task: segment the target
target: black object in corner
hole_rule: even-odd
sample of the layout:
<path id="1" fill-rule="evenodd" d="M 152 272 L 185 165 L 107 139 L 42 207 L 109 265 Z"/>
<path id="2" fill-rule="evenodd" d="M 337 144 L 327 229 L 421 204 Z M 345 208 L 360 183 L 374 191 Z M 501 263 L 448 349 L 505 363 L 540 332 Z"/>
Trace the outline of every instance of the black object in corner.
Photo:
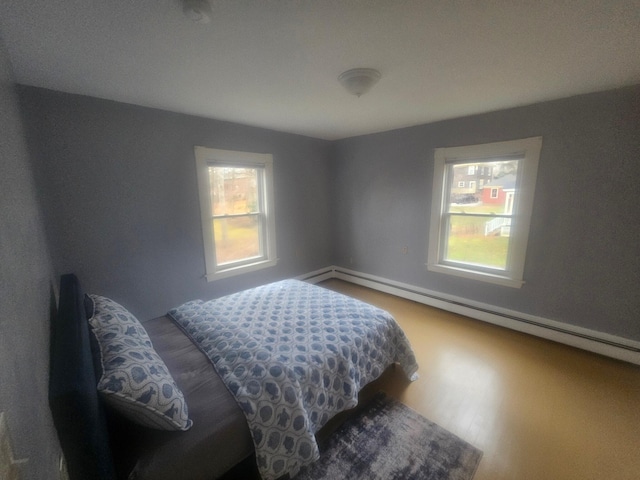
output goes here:
<path id="1" fill-rule="evenodd" d="M 77 278 L 74 274 L 61 275 L 59 304 L 57 314 L 52 318 L 50 352 L 49 404 L 60 443 L 66 459 L 70 480 L 114 480 L 115 476 L 104 409 L 96 388 L 97 384 L 90 343 L 90 334 L 85 311 L 84 296 Z"/>

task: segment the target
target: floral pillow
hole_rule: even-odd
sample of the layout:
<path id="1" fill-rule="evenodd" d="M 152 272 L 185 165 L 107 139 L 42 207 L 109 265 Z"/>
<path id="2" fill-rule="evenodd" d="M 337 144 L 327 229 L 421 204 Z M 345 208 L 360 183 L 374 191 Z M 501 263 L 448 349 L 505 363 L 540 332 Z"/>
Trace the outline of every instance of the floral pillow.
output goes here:
<path id="1" fill-rule="evenodd" d="M 192 422 L 188 417 L 188 409 L 183 394 L 174 381 L 166 365 L 154 349 L 146 331 L 140 322 L 122 306 L 110 299 L 96 295 L 90 295 L 93 305 L 94 314 L 89 320 L 99 346 L 103 371 L 97 387 L 105 402 L 134 422 L 149 427 L 162 430 L 187 430 L 192 426 Z"/>

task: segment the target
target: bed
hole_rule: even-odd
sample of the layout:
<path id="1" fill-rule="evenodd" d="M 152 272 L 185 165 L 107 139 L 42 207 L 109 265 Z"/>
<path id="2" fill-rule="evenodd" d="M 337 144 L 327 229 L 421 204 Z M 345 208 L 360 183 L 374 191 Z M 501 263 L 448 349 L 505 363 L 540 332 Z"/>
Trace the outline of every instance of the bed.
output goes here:
<path id="1" fill-rule="evenodd" d="M 362 302 L 304 282 L 285 280 L 210 301 L 190 301 L 169 311 L 167 315 L 140 323 L 118 303 L 98 295 L 85 295 L 75 274 L 61 276 L 58 313 L 52 321 L 49 402 L 71 479 L 206 479 L 227 478 L 239 464 L 255 463 L 263 480 L 292 475 L 318 457 L 314 436 L 332 417 L 357 405 L 359 390 L 380 376 L 388 366 L 399 364 L 407 378 L 415 379 L 418 366 L 405 334 L 388 313 Z M 122 363 L 129 354 L 142 362 L 131 367 Z M 148 383 L 155 374 L 165 377 L 164 383 Z M 159 403 L 143 403 L 153 396 Z"/>

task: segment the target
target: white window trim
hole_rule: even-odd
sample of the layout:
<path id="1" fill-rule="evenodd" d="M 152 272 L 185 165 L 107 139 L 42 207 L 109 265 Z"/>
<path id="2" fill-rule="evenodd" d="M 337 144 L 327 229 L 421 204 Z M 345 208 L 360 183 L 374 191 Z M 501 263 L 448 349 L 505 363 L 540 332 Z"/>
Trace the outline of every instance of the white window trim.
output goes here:
<path id="1" fill-rule="evenodd" d="M 205 277 L 208 281 L 212 281 L 258 270 L 276 265 L 278 260 L 276 255 L 275 220 L 273 177 L 273 156 L 269 154 L 262 154 L 215 149 L 206 147 L 194 146 L 200 204 L 206 273 Z M 215 251 L 214 233 L 211 218 L 212 211 L 208 167 L 217 163 L 222 164 L 244 166 L 250 166 L 264 168 L 264 212 L 266 219 L 266 251 L 264 256 L 256 261 L 221 266 L 217 266 Z"/>
<path id="2" fill-rule="evenodd" d="M 431 271 L 517 288 L 522 287 L 525 261 L 539 157 L 542 144 L 542 137 L 534 137 L 525 139 L 478 145 L 444 148 L 436 148 L 434 154 L 434 169 L 432 205 L 430 224 L 427 268 Z M 496 269 L 495 273 L 486 269 L 478 270 L 467 264 L 451 262 L 442 263 L 443 243 L 444 236 L 441 231 L 442 219 L 442 209 L 446 206 L 444 178 L 446 164 L 455 161 L 482 161 L 496 157 L 512 156 L 523 156 L 522 169 L 518 176 L 518 199 L 514 209 L 510 240 L 510 250 L 506 270 Z"/>

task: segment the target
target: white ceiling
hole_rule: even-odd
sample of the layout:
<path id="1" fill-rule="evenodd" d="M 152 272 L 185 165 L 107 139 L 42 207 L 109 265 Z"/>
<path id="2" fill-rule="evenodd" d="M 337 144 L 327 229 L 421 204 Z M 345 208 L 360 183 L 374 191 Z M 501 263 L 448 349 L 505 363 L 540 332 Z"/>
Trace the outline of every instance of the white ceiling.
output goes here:
<path id="1" fill-rule="evenodd" d="M 213 20 L 208 24 L 193 24 L 183 16 L 179 0 L 0 0 L 0 32 L 12 62 L 16 81 L 20 83 L 241 123 L 332 140 L 640 83 L 640 0 L 503 0 L 212 0 Z M 361 98 L 347 94 L 336 80 L 341 72 L 354 67 L 372 67 L 382 72 L 382 80 Z"/>

